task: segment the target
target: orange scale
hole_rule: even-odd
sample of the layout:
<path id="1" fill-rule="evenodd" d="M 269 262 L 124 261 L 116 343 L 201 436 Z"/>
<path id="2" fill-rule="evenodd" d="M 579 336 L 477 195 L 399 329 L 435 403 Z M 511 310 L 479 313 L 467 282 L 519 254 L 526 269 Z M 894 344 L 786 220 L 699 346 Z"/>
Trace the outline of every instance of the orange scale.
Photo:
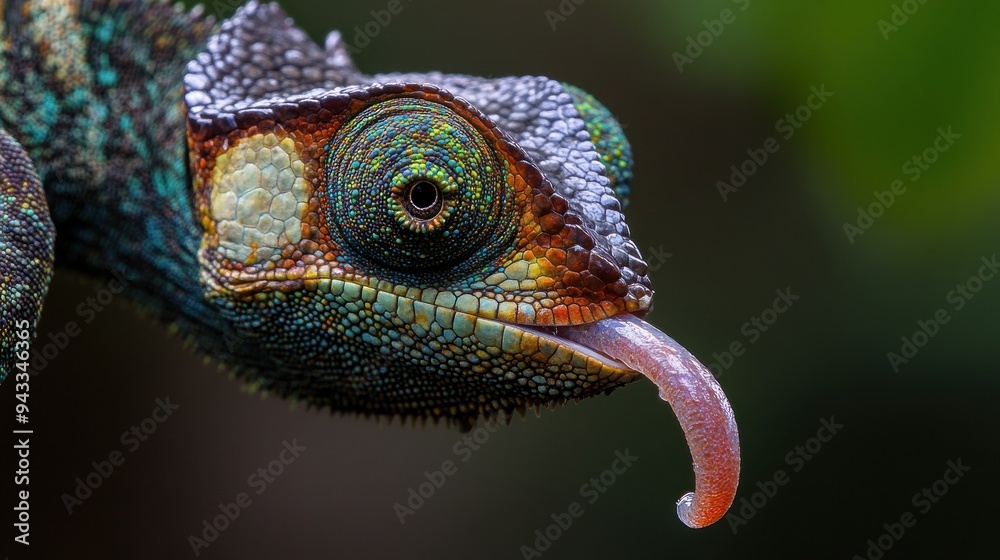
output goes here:
<path id="1" fill-rule="evenodd" d="M 593 320 L 598 321 L 608 317 L 599 304 L 595 303 L 590 303 L 587 308 L 591 312 L 593 316 Z"/>
<path id="2" fill-rule="evenodd" d="M 562 275 L 562 279 L 564 284 L 568 286 L 577 286 L 581 281 L 581 277 L 579 273 L 572 271 L 566 270 Z"/>
<path id="3" fill-rule="evenodd" d="M 579 305 L 568 306 L 568 312 L 569 320 L 571 324 L 580 324 L 584 322 L 582 314 Z"/>
<path id="4" fill-rule="evenodd" d="M 551 290 L 556 286 L 557 282 L 553 277 L 549 276 L 541 276 L 536 279 L 536 284 L 539 290 Z"/>
<path id="5" fill-rule="evenodd" d="M 546 257 L 542 257 L 536 261 L 539 267 L 539 269 L 542 275 L 545 276 L 553 277 L 556 270 L 556 266 Z"/>
<path id="6" fill-rule="evenodd" d="M 562 216 L 555 213 L 549 213 L 538 219 L 540 225 L 543 231 L 552 234 L 558 233 L 563 229 L 565 224 Z"/>
<path id="7" fill-rule="evenodd" d="M 614 303 L 608 300 L 602 300 L 600 304 L 605 313 L 605 315 L 609 317 L 615 315 L 621 311 L 624 311 L 624 308 L 620 308 Z"/>
<path id="8" fill-rule="evenodd" d="M 555 325 L 564 325 L 568 324 L 569 318 L 568 311 L 565 305 L 560 305 L 552 310 Z"/>
<path id="9" fill-rule="evenodd" d="M 561 265 L 565 263 L 566 255 L 565 251 L 561 249 L 548 249 L 545 253 L 546 258 L 552 263 L 556 265 Z"/>

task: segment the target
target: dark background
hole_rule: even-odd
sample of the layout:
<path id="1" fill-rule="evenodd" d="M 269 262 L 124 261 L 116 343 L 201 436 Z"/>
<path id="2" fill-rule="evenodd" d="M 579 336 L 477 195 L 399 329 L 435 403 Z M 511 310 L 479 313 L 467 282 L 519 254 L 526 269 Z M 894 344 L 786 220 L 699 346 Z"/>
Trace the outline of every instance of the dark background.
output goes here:
<path id="1" fill-rule="evenodd" d="M 191 558 L 188 538 L 242 490 L 254 501 L 200 556 L 212 558 L 524 558 L 523 549 L 575 500 L 585 512 L 543 552 L 542 558 L 852 558 L 908 511 L 917 519 L 884 558 L 980 557 L 995 550 L 997 483 L 997 313 L 1000 308 L 1000 280 L 990 281 L 959 311 L 946 298 L 999 249 L 998 109 L 1000 50 L 995 31 L 1000 6 L 930 0 L 885 40 L 877 22 L 892 18 L 892 2 L 583 2 L 553 30 L 545 10 L 559 10 L 558 0 L 477 3 L 412 0 L 354 58 L 363 71 L 441 71 L 482 75 L 541 74 L 579 85 L 601 99 L 626 127 L 636 158 L 632 203 L 626 213 L 635 241 L 656 269 L 651 275 L 657 294 L 650 320 L 710 364 L 736 340 L 746 348 L 719 377 L 738 417 L 744 468 L 736 508 L 782 469 L 789 479 L 735 534 L 729 521 L 690 531 L 676 520 L 673 502 L 693 485 L 688 448 L 669 408 L 646 382 L 500 428 L 464 463 L 453 447 L 463 434 L 445 427 L 413 427 L 292 408 L 288 402 L 251 396 L 154 324 L 137 317 L 123 298 L 101 313 L 33 382 L 32 550 L 38 558 Z M 69 516 L 59 497 L 121 445 L 120 434 L 150 415 L 156 398 L 167 397 L 181 407 Z M 284 1 L 285 9 L 319 42 L 329 29 L 341 28 L 350 42 L 387 2 Z M 40 329 L 42 337 L 79 318 L 73 309 L 100 287 L 60 271 L 52 287 Z M 447 459 L 458 462 L 457 471 L 402 526 L 393 508 Z M 781 148 L 725 202 L 715 185 L 773 135 Z M 852 244 L 842 228 L 898 178 L 908 189 Z M 894 371 L 887 357 L 942 307 L 951 318 L 910 361 Z M 672 56 L 728 7 L 735 20 L 680 73 Z M 775 131 L 775 122 L 807 101 L 811 87 L 824 85 L 834 95 L 788 140 Z M 924 514 L 910 500 L 958 459 L 972 469 Z M 639 458 L 593 505 L 580 496 L 580 486 L 612 465 L 617 449 Z M 779 287 L 801 297 L 753 343 L 741 332 L 742 325 L 771 306 Z M 307 447 L 260 496 L 246 478 L 278 457 L 284 440 Z M 915 183 L 901 168 L 932 144 L 941 126 L 961 136 Z M 804 445 L 831 416 L 844 427 L 796 472 L 785 455 Z M 14 405 L 9 382 L 0 391 L 7 411 Z M 231 10 L 221 1 L 207 9 L 227 16 Z"/>

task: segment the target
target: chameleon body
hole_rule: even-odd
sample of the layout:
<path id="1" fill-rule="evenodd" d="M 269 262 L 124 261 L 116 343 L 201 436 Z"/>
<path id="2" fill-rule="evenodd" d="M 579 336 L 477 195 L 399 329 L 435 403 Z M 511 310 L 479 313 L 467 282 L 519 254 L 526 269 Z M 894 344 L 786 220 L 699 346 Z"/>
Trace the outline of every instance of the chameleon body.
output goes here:
<path id="1" fill-rule="evenodd" d="M 656 330 L 638 319 L 650 310 L 653 291 L 642 259 L 620 209 L 631 180 L 631 151 L 620 127 L 608 110 L 583 90 L 543 77 L 488 78 L 434 73 L 366 75 L 353 66 L 338 32 L 331 33 L 321 49 L 274 4 L 250 3 L 223 23 L 152 0 L 0 0 L 0 172 L 2 181 L 0 375 L 14 371 L 24 335 L 33 332 L 55 261 L 99 278 L 122 274 L 143 308 L 257 389 L 334 410 L 469 422 L 612 391 L 660 365 L 645 366 L 630 341 Z M 716 424 L 721 431 L 688 439 L 692 447 L 718 445 L 737 461 L 710 509 L 697 505 L 687 524 L 702 526 L 719 518 L 731 501 L 739 464 L 733 415 L 716 384 L 698 378 L 702 397 L 670 395 L 682 425 Z M 647 342 L 667 349 L 670 363 L 677 344 L 664 336 Z M 683 399 L 708 416 L 680 414 Z M 697 369 L 684 358 L 662 368 Z"/>

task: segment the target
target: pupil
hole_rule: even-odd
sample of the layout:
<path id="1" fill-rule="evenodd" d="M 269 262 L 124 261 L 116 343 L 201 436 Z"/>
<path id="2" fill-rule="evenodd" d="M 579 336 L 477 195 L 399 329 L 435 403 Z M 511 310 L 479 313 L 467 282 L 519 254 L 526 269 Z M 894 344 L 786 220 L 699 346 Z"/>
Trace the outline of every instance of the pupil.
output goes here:
<path id="1" fill-rule="evenodd" d="M 418 210 L 426 210 L 432 207 L 438 199 L 438 190 L 436 186 L 426 181 L 421 181 L 411 188 L 409 196 L 411 204 Z"/>

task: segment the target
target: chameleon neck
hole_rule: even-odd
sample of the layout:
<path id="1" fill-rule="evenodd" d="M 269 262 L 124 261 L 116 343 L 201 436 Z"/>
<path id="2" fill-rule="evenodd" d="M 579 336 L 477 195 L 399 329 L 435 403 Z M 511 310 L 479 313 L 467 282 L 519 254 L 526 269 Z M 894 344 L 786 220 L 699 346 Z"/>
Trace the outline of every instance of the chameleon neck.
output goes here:
<path id="1" fill-rule="evenodd" d="M 129 278 L 130 294 L 159 318 L 192 334 L 220 333 L 217 315 L 208 309 L 199 284 L 197 253 L 200 234 L 192 213 L 186 151 L 182 81 L 185 65 L 203 46 L 213 22 L 158 1 L 120 3 L 107 0 L 72 2 L 64 0 L 10 1 L 0 3 L 0 123 L 29 152 L 44 186 L 57 232 L 56 265 L 107 279 L 113 272 Z"/>

